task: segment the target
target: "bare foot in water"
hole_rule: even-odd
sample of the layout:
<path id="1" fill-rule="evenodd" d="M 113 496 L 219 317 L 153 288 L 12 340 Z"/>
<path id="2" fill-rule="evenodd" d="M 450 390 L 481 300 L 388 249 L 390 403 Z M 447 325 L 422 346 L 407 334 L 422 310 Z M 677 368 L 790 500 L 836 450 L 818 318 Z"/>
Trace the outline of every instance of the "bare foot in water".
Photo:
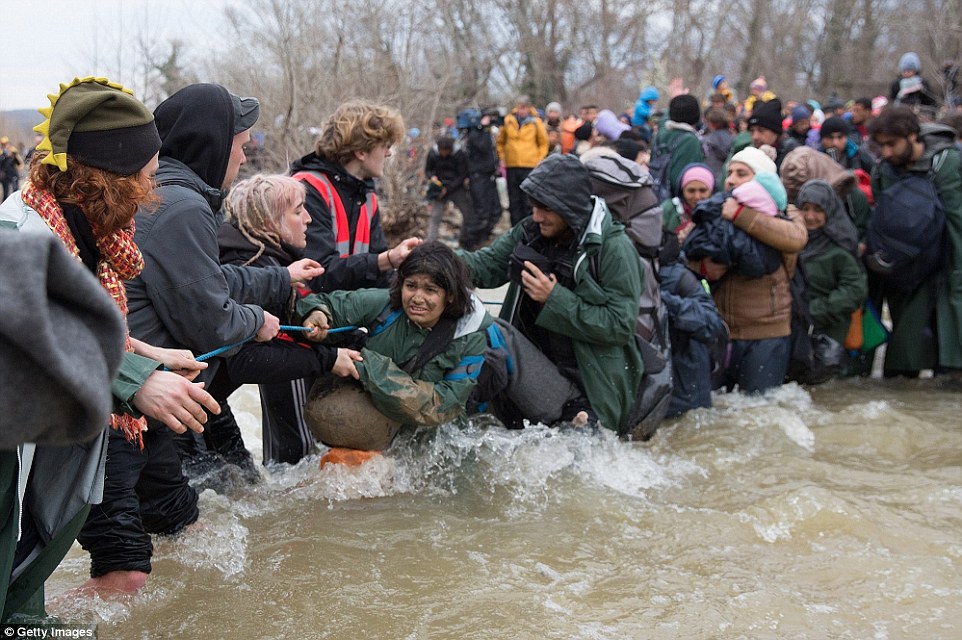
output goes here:
<path id="1" fill-rule="evenodd" d="M 588 421 L 588 416 L 587 412 L 583 411 L 579 411 L 572 420 L 572 424 L 577 427 L 583 427 L 587 425 Z"/>
<path id="2" fill-rule="evenodd" d="M 95 593 L 102 597 L 132 594 L 136 592 L 145 585 L 149 574 L 141 571 L 123 571 L 117 570 L 89 580 L 76 590 L 77 593 Z"/>

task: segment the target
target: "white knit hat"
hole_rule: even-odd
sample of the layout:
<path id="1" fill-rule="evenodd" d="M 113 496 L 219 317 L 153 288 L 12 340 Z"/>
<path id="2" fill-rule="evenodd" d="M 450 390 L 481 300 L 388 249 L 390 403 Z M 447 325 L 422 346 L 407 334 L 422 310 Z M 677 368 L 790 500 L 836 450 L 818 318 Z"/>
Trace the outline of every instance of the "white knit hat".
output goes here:
<path id="1" fill-rule="evenodd" d="M 751 146 L 749 146 L 735 154 L 731 159 L 731 162 L 739 162 L 748 166 L 756 174 L 765 171 L 777 173 L 776 165 L 772 159 L 761 150 Z"/>

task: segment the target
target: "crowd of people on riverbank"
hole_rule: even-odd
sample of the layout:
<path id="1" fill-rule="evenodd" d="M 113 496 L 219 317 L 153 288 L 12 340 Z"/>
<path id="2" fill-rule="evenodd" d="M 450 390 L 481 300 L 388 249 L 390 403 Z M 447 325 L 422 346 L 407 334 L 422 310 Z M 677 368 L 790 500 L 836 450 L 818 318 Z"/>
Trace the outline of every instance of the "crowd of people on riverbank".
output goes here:
<path id="1" fill-rule="evenodd" d="M 3 392 L 3 411 L 17 427 L 0 450 L 0 579 L 7 587 L 2 616 L 43 615 L 43 583 L 75 538 L 91 556 L 91 578 L 81 590 L 102 595 L 137 591 L 151 573 L 152 535 L 176 535 L 199 519 L 197 487 L 214 476 L 255 483 L 260 476 L 230 408 L 229 397 L 241 384 L 258 384 L 262 406 L 265 464 L 294 463 L 327 445 L 322 462 L 361 461 L 388 447 L 399 429 L 437 425 L 487 411 L 511 429 L 533 423 L 572 428 L 607 428 L 627 438 L 647 439 L 664 418 L 710 404 L 713 389 L 763 392 L 790 380 L 816 384 L 833 376 L 870 374 L 876 348 L 887 341 L 883 375 L 916 377 L 924 370 L 958 376 L 962 371 L 962 178 L 958 100 L 940 100 L 919 75 L 918 56 L 906 53 L 888 105 L 869 98 L 789 103 L 758 78 L 747 101 L 737 102 L 724 76 L 716 76 L 704 104 L 673 80 L 664 112 L 656 88 L 643 88 L 631 114 L 585 105 L 576 116 L 554 101 L 541 112 L 523 95 L 501 122 L 490 112 L 466 109 L 425 157 L 424 174 L 431 211 L 426 238 L 408 237 L 390 247 L 382 231 L 377 183 L 393 153 L 410 140 L 399 112 L 387 105 L 357 100 L 343 103 L 324 121 L 316 146 L 282 174 L 238 178 L 261 105 L 215 84 L 188 85 L 150 111 L 123 87 L 102 78 L 78 78 L 51 97 L 24 180 L 0 205 L 4 324 L 1 365 L 20 374 Z M 461 210 L 459 241 L 441 242 L 441 220 L 448 203 Z M 498 319 L 491 316 L 474 289 L 508 286 Z M 504 180 L 511 228 L 492 238 L 503 213 L 497 184 Z M 883 307 L 891 316 L 890 329 L 879 321 Z M 23 332 L 24 316 L 38 329 Z"/>

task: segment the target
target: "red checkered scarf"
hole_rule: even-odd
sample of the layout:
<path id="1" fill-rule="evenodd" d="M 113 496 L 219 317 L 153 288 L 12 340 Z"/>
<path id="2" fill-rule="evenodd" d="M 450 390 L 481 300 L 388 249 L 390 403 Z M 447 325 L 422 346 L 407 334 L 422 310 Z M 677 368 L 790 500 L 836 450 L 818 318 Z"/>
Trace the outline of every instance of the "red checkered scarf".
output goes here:
<path id="1" fill-rule="evenodd" d="M 101 258 L 97 266 L 97 276 L 102 286 L 112 298 L 125 318 L 127 314 L 127 297 L 123 281 L 136 277 L 144 267 L 143 257 L 133 240 L 135 222 L 131 219 L 130 226 L 108 235 L 101 234 L 96 226 L 91 224 L 92 229 Z M 79 261 L 80 257 L 78 246 L 65 218 L 61 207 L 52 194 L 36 187 L 28 181 L 20 193 L 24 203 L 36 211 L 55 235 L 60 238 L 67 250 Z M 126 439 L 143 447 L 142 431 L 146 429 L 146 420 L 126 414 L 111 414 L 110 427 L 122 431 Z M 134 351 L 128 333 L 125 341 L 126 351 Z"/>

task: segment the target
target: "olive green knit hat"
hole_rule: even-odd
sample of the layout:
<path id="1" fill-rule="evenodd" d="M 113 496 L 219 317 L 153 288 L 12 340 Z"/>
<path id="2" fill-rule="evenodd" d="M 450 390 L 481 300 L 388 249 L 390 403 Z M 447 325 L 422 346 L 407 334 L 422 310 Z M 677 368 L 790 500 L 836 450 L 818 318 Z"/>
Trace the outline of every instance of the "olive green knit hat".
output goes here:
<path id="1" fill-rule="evenodd" d="M 46 120 L 33 129 L 45 137 L 36 149 L 51 152 L 41 161 L 67 171 L 67 154 L 84 164 L 123 175 L 131 175 L 142 169 L 160 149 L 161 143 L 152 112 L 132 95 L 132 91 L 105 78 L 86 77 L 74 79 L 69 85 L 61 84 L 59 93 L 47 95 L 52 105 L 39 110 Z"/>

